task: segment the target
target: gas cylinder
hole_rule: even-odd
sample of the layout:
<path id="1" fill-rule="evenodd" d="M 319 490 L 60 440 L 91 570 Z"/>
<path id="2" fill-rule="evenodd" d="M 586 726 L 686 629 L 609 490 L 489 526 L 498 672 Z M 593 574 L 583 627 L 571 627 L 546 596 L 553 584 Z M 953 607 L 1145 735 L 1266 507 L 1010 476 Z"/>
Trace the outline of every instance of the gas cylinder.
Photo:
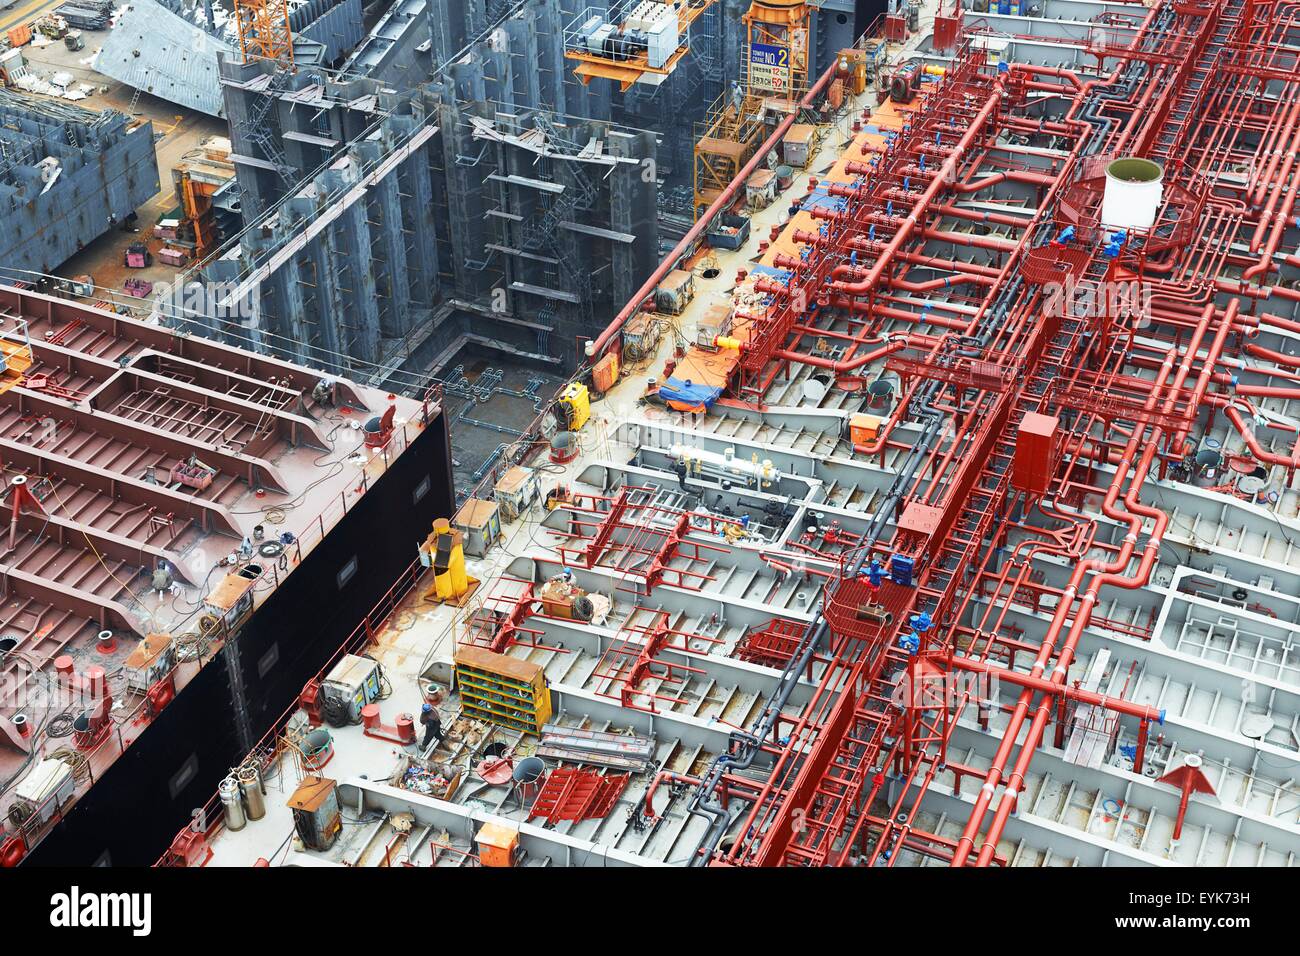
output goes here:
<path id="1" fill-rule="evenodd" d="M 261 819 L 265 814 L 265 802 L 261 787 L 261 780 L 260 773 L 257 767 L 251 764 L 246 764 L 238 771 L 238 779 L 242 790 L 247 819 L 254 821 Z"/>
<path id="2" fill-rule="evenodd" d="M 219 797 L 223 807 L 225 825 L 228 830 L 233 831 L 241 830 L 246 825 L 246 819 L 239 780 L 232 774 L 224 779 L 219 786 Z"/>

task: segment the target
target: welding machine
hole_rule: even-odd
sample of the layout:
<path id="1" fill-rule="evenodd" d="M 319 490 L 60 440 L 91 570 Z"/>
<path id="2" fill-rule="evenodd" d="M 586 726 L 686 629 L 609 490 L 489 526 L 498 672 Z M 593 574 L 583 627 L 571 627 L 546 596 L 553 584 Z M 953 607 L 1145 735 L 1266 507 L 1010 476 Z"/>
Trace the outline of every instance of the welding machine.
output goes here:
<path id="1" fill-rule="evenodd" d="M 360 723 L 362 708 L 381 697 L 381 682 L 380 663 L 370 658 L 349 654 L 343 656 L 320 685 L 320 704 L 323 718 L 334 727 Z"/>
<path id="2" fill-rule="evenodd" d="M 579 431 L 590 417 L 590 396 L 586 386 L 575 382 L 568 385 L 557 399 L 553 407 L 553 412 L 561 429 L 565 431 Z"/>
<path id="3" fill-rule="evenodd" d="M 295 832 L 306 849 L 321 851 L 328 850 L 334 843 L 342 827 L 341 811 L 336 789 L 336 781 L 318 776 L 306 776 L 287 803 L 292 812 Z"/>
<path id="4" fill-rule="evenodd" d="M 16 786 L 10 814 L 10 821 L 34 828 L 46 822 L 74 796 L 75 784 L 71 765 L 60 760 L 51 758 L 40 761 L 26 777 Z"/>

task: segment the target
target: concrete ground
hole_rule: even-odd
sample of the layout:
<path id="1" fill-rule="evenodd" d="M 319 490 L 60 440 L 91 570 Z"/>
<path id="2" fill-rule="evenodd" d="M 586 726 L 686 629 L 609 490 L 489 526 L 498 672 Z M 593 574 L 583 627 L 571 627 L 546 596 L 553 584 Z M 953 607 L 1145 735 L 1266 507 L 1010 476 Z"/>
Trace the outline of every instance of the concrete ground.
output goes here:
<path id="1" fill-rule="evenodd" d="M 64 0 L 10 0 L 5 4 L 0 4 L 0 32 L 6 32 L 13 27 L 31 22 L 60 5 Z"/>
<path id="2" fill-rule="evenodd" d="M 75 52 L 67 50 L 61 41 L 42 47 L 24 46 L 24 56 L 33 69 L 44 78 L 60 70 L 70 73 L 78 81 L 94 87 L 93 95 L 72 105 L 90 110 L 113 109 L 153 124 L 158 164 L 159 191 L 137 210 L 137 231 L 117 230 L 104 234 L 55 271 L 62 277 L 90 274 L 100 288 L 121 291 L 124 280 L 133 276 L 157 282 L 174 280 L 178 269 L 157 263 L 156 253 L 165 243 L 151 237 L 154 224 L 177 205 L 171 171 L 184 155 L 212 135 L 229 135 L 225 120 L 188 110 L 143 92 L 136 98 L 136 90 L 91 70 L 89 66 L 107 31 L 83 31 L 85 49 Z M 124 268 L 123 259 L 126 246 L 144 240 L 155 255 L 154 265 L 144 270 Z M 119 294 L 113 299 L 138 308 L 141 302 Z M 40 12 L 22 17 L 17 22 L 31 22 Z M 37 0 L 35 7 L 55 7 L 57 2 L 42 3 Z M 3 24 L 17 6 L 0 18 Z"/>

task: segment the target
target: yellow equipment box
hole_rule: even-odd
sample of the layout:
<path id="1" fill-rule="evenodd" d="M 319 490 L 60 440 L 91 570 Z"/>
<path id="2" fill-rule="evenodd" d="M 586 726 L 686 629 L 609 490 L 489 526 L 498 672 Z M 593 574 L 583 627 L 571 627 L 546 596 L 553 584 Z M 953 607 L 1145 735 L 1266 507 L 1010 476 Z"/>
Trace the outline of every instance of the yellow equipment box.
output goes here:
<path id="1" fill-rule="evenodd" d="M 551 696 L 540 665 L 471 645 L 460 648 L 454 657 L 457 686 L 463 713 L 469 717 L 537 736 L 552 714 Z"/>
<path id="2" fill-rule="evenodd" d="M 575 382 L 567 386 L 555 403 L 554 413 L 562 429 L 570 431 L 578 431 L 585 425 L 590 416 L 590 395 L 586 386 Z"/>

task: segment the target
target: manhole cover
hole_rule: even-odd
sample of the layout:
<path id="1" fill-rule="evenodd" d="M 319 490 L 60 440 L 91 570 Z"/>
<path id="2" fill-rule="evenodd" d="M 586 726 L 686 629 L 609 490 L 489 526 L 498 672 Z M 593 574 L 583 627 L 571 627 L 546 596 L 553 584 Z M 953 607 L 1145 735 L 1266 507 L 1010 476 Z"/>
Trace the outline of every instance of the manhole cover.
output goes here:
<path id="1" fill-rule="evenodd" d="M 1267 715 L 1256 714 L 1247 716 L 1242 722 L 1242 733 L 1246 736 L 1253 739 L 1263 739 L 1274 727 L 1274 719 Z"/>

